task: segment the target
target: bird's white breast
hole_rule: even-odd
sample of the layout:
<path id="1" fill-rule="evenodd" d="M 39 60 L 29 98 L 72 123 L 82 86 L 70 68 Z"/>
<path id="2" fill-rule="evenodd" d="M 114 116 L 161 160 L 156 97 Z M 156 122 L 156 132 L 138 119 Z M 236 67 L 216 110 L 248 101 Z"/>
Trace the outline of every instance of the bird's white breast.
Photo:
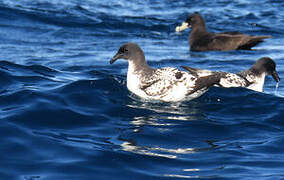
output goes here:
<path id="1" fill-rule="evenodd" d="M 127 87 L 129 90 L 130 91 L 138 96 L 140 96 L 140 97 L 148 99 L 147 94 L 146 96 L 145 92 L 140 89 L 140 83 L 141 81 L 139 72 L 136 72 L 135 69 L 134 63 L 131 61 L 129 61 L 127 76 Z"/>
<path id="2" fill-rule="evenodd" d="M 257 76 L 247 75 L 246 79 L 251 82 L 253 83 L 247 87 L 249 89 L 260 92 L 263 92 L 263 87 L 265 79 L 266 74 L 264 73 L 263 73 L 259 76 Z"/>

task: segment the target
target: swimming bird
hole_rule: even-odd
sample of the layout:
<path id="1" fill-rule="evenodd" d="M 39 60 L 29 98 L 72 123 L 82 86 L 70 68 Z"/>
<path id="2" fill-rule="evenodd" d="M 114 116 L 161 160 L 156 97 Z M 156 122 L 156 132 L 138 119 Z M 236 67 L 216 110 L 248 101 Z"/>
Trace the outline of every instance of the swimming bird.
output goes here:
<path id="1" fill-rule="evenodd" d="M 277 83 L 281 80 L 280 79 L 276 70 L 276 64 L 271 58 L 267 57 L 262 57 L 252 65 L 252 67 L 248 69 L 238 73 L 237 74 L 225 72 L 217 72 L 208 70 L 204 70 L 193 68 L 186 66 L 182 66 L 183 68 L 187 70 L 191 73 L 198 78 L 211 75 L 211 76 L 215 76 L 216 79 L 219 79 L 219 82 L 214 85 L 227 88 L 232 87 L 244 87 L 255 91 L 262 92 L 265 79 L 266 75 L 271 75 Z"/>
<path id="2" fill-rule="evenodd" d="M 127 83 L 127 87 L 131 92 L 140 97 L 145 99 L 152 100 L 159 100 L 168 102 L 172 102 L 186 100 L 190 100 L 196 98 L 200 96 L 207 91 L 209 87 L 213 86 L 213 84 L 219 80 L 212 76 L 207 76 L 199 77 L 192 74 L 186 71 L 181 71 L 176 68 L 170 67 L 161 68 L 155 69 L 149 66 L 146 61 L 143 50 L 135 43 L 126 43 L 121 46 L 117 52 L 110 61 L 110 64 L 112 64 L 118 59 L 124 59 L 128 61 Z"/>
<path id="3" fill-rule="evenodd" d="M 207 32 L 205 20 L 203 18 L 199 13 L 194 13 L 187 18 L 185 22 L 183 22 L 181 26 L 176 26 L 176 32 L 182 31 L 188 28 L 192 29 L 189 37 L 190 51 L 208 51 L 212 50 L 216 51 L 237 50 L 251 50 L 251 48 L 264 41 L 262 39 L 271 38 L 271 36 L 264 35 L 262 36 L 252 36 L 248 35 L 238 32 L 229 32 L 215 33 Z"/>

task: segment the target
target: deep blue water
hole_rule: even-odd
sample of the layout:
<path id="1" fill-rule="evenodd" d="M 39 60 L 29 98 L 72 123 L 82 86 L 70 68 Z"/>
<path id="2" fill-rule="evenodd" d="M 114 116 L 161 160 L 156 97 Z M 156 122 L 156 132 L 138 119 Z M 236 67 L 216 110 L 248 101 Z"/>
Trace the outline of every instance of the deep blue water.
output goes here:
<path id="1" fill-rule="evenodd" d="M 281 81 L 277 90 L 273 78 L 267 76 L 264 88 L 264 94 L 240 88 L 223 89 L 213 88 L 203 96 L 192 101 L 175 103 L 147 102 L 132 95 L 126 88 L 127 62 L 122 60 L 112 65 L 108 63 L 121 44 L 129 41 L 138 43 L 142 48 L 150 65 L 154 67 L 179 66 L 183 65 L 214 70 L 236 72 L 249 68 L 259 57 L 268 56 L 276 60 L 279 76 L 284 80 L 284 2 L 280 0 L 238 1 L 215 0 L 211 1 L 152 1 L 132 2 L 125 0 L 92 1 L 70 0 L 63 1 L 55 0 L 22 1 L 4 0 L 0 2 L 0 135 L 0 180 L 28 180 L 113 179 L 186 179 L 190 178 L 219 179 L 284 179 L 284 85 Z M 205 17 L 209 31 L 237 31 L 257 35 L 272 35 L 272 38 L 257 46 L 254 51 L 202 52 L 188 52 L 188 32 L 174 33 L 175 26 L 180 24 L 189 14 L 198 11 Z"/>

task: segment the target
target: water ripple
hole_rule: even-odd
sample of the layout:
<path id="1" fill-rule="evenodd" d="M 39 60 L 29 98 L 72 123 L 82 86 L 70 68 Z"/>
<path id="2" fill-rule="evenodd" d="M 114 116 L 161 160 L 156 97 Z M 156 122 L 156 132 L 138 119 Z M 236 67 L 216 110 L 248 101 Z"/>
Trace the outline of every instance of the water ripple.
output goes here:
<path id="1" fill-rule="evenodd" d="M 179 68 L 184 65 L 205 69 L 220 71 L 238 72 L 248 68 L 258 59 L 263 56 L 269 56 L 276 61 L 278 73 L 282 79 L 283 71 L 283 1 L 272 0 L 248 1 L 168 1 L 158 2 L 148 1 L 134 2 L 122 0 L 118 1 L 41 0 L 37 1 L 24 0 L 20 1 L 5 0 L 0 3 L 0 85 L 0 131 L 1 151 L 0 179 L 22 179 L 26 180 L 59 179 L 184 179 L 192 178 L 235 179 L 283 179 L 283 144 L 284 138 L 283 107 L 283 82 L 276 91 L 274 81 L 270 76 L 266 77 L 263 94 L 242 88 L 213 88 L 201 97 L 192 101 L 173 103 L 146 101 L 129 92 L 126 86 L 127 62 L 122 60 L 110 66 L 109 61 L 121 44 L 129 41 L 138 43 L 143 49 L 149 64 L 155 68 L 169 66 Z M 175 26 L 184 21 L 189 14 L 198 11 L 206 18 L 208 30 L 213 32 L 228 31 L 236 31 L 256 35 L 272 35 L 273 39 L 268 39 L 251 51 L 205 52 L 189 52 L 188 41 L 189 31 L 174 33 Z"/>

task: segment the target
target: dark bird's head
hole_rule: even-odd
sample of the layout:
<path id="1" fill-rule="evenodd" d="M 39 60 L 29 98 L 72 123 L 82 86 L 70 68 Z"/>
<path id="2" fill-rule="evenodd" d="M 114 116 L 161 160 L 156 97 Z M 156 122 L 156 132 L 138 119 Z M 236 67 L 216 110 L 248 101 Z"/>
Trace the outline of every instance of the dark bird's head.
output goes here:
<path id="1" fill-rule="evenodd" d="M 277 72 L 276 71 L 276 64 L 271 58 L 267 57 L 262 57 L 256 62 L 255 63 L 251 68 L 252 71 L 258 74 L 266 73 L 264 74 L 269 75 L 271 75 L 274 79 L 277 83 L 278 82 L 280 81 L 280 77 L 279 77 Z"/>
<path id="2" fill-rule="evenodd" d="M 206 31 L 206 26 L 205 21 L 200 14 L 196 12 L 196 13 L 189 15 L 187 19 L 183 22 L 181 26 L 177 26 L 176 28 L 176 32 L 179 32 L 184 30 L 188 28 L 192 28 L 197 27 L 205 28 Z"/>
<path id="3" fill-rule="evenodd" d="M 137 44 L 133 43 L 126 43 L 121 46 L 117 52 L 110 61 L 110 64 L 112 64 L 118 59 L 124 59 L 130 61 L 137 61 L 137 62 L 141 61 L 141 62 L 145 61 L 145 57 L 143 52 L 142 50 Z"/>

